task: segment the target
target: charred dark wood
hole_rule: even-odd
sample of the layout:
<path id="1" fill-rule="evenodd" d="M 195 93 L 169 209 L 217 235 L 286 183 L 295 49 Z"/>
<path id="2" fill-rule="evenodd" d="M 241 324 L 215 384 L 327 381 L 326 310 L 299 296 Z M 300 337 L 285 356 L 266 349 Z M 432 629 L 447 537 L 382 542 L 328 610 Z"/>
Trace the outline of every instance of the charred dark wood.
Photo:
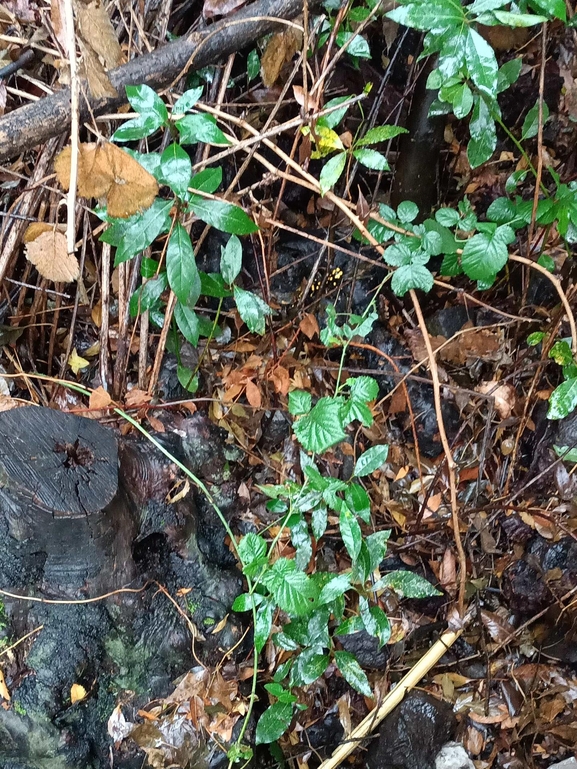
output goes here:
<path id="1" fill-rule="evenodd" d="M 28 407 L 0 413 L 0 526 L 6 533 L 3 543 L 4 557 L 12 552 L 14 559 L 14 584 L 23 585 L 34 580 L 46 595 L 96 595 L 116 588 L 133 578 L 133 567 L 130 546 L 135 533 L 134 521 L 118 484 L 118 456 L 115 434 L 103 428 L 95 421 L 38 407 Z M 41 579 L 28 573 L 31 561 L 37 563 L 43 560 Z"/>
<path id="2" fill-rule="evenodd" d="M 250 45 L 279 26 L 277 19 L 292 19 L 302 11 L 302 0 L 259 0 L 235 14 L 189 37 L 179 39 L 107 73 L 118 95 L 89 101 L 81 99 L 80 116 L 82 120 L 116 110 L 126 102 L 125 86 L 147 84 L 155 89 L 166 87 L 189 69 L 200 69 Z M 34 103 L 20 108 L 0 119 L 0 163 L 53 137 L 61 135 L 69 126 L 71 117 L 70 90 L 66 88 Z M 85 82 L 81 93 L 89 92 Z"/>
<path id="3" fill-rule="evenodd" d="M 443 146 L 445 116 L 429 117 L 429 109 L 438 96 L 438 91 L 426 88 L 427 79 L 436 64 L 436 58 L 431 56 L 418 76 L 409 111 L 407 125 L 408 133 L 402 136 L 391 193 L 391 203 L 396 208 L 402 201 L 411 200 L 419 206 L 419 221 L 428 217 L 433 207 L 438 202 L 438 178 L 440 153 Z"/>

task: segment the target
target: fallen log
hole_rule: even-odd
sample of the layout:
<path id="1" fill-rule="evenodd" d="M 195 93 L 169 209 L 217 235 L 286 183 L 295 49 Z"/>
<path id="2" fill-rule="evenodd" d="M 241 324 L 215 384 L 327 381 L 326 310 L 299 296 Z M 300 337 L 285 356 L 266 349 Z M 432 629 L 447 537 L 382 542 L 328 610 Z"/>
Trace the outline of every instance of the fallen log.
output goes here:
<path id="1" fill-rule="evenodd" d="M 196 70 L 215 63 L 222 58 L 253 44 L 256 40 L 278 28 L 280 19 L 292 19 L 302 11 L 303 0 L 258 0 L 235 14 L 188 37 L 179 39 L 108 72 L 110 80 L 119 95 L 96 99 L 81 97 L 80 120 L 114 111 L 126 103 L 125 86 L 147 84 L 156 90 L 168 86 L 189 69 Z M 66 88 L 51 95 L 9 113 L 0 120 L 0 163 L 14 156 L 59 135 L 68 128 L 71 118 L 70 89 Z M 88 90 L 85 82 L 80 92 L 87 94 Z"/>

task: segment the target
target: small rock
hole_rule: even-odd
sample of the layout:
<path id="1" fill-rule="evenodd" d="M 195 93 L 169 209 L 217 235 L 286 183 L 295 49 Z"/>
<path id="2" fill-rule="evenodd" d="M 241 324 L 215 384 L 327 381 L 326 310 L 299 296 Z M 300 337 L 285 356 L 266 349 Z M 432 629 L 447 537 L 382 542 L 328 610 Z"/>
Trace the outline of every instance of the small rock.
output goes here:
<path id="1" fill-rule="evenodd" d="M 554 764 L 550 765 L 549 769 L 577 769 L 577 758 L 571 757 Z"/>
<path id="2" fill-rule="evenodd" d="M 367 769 L 435 769 L 435 758 L 444 744 L 453 737 L 457 725 L 452 706 L 426 693 L 414 691 L 408 693 L 400 705 L 382 722 L 378 742 L 370 748 L 367 760 Z"/>
<path id="3" fill-rule="evenodd" d="M 437 311 L 427 319 L 426 323 L 429 333 L 433 336 L 444 336 L 447 340 L 455 334 L 471 319 L 467 308 L 461 305 L 444 308 Z"/>
<path id="4" fill-rule="evenodd" d="M 462 745 L 458 743 L 451 742 L 444 745 L 437 757 L 435 763 L 435 769 L 475 769 L 475 766 Z"/>

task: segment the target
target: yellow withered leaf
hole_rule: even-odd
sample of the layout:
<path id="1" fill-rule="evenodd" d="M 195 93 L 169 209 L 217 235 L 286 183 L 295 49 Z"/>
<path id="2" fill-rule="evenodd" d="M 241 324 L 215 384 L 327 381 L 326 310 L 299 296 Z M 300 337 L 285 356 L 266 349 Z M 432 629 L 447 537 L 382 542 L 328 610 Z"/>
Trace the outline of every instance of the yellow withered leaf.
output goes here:
<path id="1" fill-rule="evenodd" d="M 87 693 L 85 688 L 79 684 L 76 683 L 72 684 L 70 693 L 71 703 L 74 704 L 85 699 Z"/>
<path id="2" fill-rule="evenodd" d="M 62 282 L 66 283 L 74 281 L 79 277 L 79 266 L 76 257 L 72 254 L 68 254 L 66 236 L 57 230 L 50 229 L 40 233 L 36 238 L 26 244 L 26 258 L 34 265 L 41 276 L 55 282 Z"/>
<path id="3" fill-rule="evenodd" d="M 113 217 L 127 218 L 151 206 L 158 192 L 158 185 L 154 177 L 126 152 L 110 142 L 103 144 L 88 143 L 79 145 L 78 178 L 77 177 L 78 193 L 83 197 L 106 198 L 108 214 Z M 66 191 L 69 187 L 71 158 L 71 147 L 66 147 L 55 159 L 55 170 L 59 181 Z"/>
<path id="4" fill-rule="evenodd" d="M 86 368 L 90 365 L 89 361 L 82 357 L 78 353 L 75 347 L 72 351 L 68 360 L 68 364 L 73 372 L 74 374 L 78 374 L 80 370 Z"/>

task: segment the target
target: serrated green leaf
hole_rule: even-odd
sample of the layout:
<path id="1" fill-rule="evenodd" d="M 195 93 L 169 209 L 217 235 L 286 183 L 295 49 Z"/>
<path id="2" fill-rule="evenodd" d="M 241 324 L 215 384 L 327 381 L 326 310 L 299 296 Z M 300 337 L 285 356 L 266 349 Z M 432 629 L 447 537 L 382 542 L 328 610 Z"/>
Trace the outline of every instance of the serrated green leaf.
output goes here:
<path id="1" fill-rule="evenodd" d="M 460 218 L 459 213 L 455 210 L 451 208 L 444 207 L 439 209 L 435 213 L 435 220 L 441 225 L 449 228 L 455 226 L 458 222 Z"/>
<path id="2" fill-rule="evenodd" d="M 234 285 L 233 290 L 236 304 L 240 316 L 251 332 L 263 335 L 265 332 L 265 323 L 266 317 L 272 314 L 272 309 L 259 297 L 255 294 L 251 292 Z"/>
<path id="3" fill-rule="evenodd" d="M 418 216 L 419 210 L 418 206 L 412 201 L 402 201 L 397 208 L 397 218 L 401 223 L 406 224 L 413 222 L 416 218 Z"/>
<path id="4" fill-rule="evenodd" d="M 442 594 L 428 582 L 428 581 L 416 573 L 402 570 L 398 570 L 383 577 L 379 582 L 379 587 L 388 587 L 392 589 L 400 595 L 406 598 L 424 598 Z"/>
<path id="5" fill-rule="evenodd" d="M 365 404 L 369 403 L 378 397 L 379 387 L 377 381 L 372 377 L 364 376 L 353 378 L 347 378 L 346 383 L 350 389 L 350 397 L 355 401 L 361 402 Z"/>
<path id="6" fill-rule="evenodd" d="M 296 686 L 302 686 L 311 684 L 319 678 L 326 670 L 330 661 L 328 656 L 322 653 L 322 650 L 315 648 L 309 648 L 300 653 L 295 662 L 291 671 L 291 685 Z"/>
<path id="7" fill-rule="evenodd" d="M 250 234 L 257 231 L 258 227 L 242 208 L 228 203 L 222 200 L 206 199 L 193 194 L 191 195 L 189 203 L 195 213 L 201 220 L 222 231 L 230 234 L 243 235 Z"/>
<path id="8" fill-rule="evenodd" d="M 261 536 L 251 532 L 242 537 L 237 546 L 238 555 L 243 565 L 243 572 L 251 577 L 257 576 L 267 563 L 267 547 L 266 542 Z"/>
<path id="9" fill-rule="evenodd" d="M 363 36 L 353 32 L 342 31 L 337 34 L 336 39 L 337 44 L 341 49 L 347 42 L 348 44 L 346 51 L 349 55 L 361 58 L 370 59 L 371 57 L 370 47 L 367 41 Z"/>
<path id="10" fill-rule="evenodd" d="M 389 446 L 384 444 L 371 447 L 360 456 L 357 461 L 354 468 L 353 475 L 357 477 L 362 477 L 370 474 L 381 467 L 387 461 Z"/>
<path id="11" fill-rule="evenodd" d="M 330 581 L 325 584 L 321 590 L 318 602 L 322 605 L 330 603 L 347 592 L 351 588 L 350 579 L 350 574 L 343 573 L 331 578 Z"/>
<path id="12" fill-rule="evenodd" d="M 295 435 L 305 450 L 317 453 L 322 453 L 335 444 L 346 438 L 342 423 L 342 414 L 343 398 L 336 398 L 326 397 L 320 399 L 308 414 L 299 419 L 293 426 Z"/>
<path id="13" fill-rule="evenodd" d="M 301 514 L 294 523 L 290 523 L 291 541 L 296 551 L 295 562 L 298 569 L 305 570 L 310 562 L 312 555 L 312 545 L 307 522 Z"/>
<path id="14" fill-rule="evenodd" d="M 263 574 L 261 581 L 269 590 L 280 608 L 290 614 L 298 616 L 306 614 L 312 610 L 311 599 L 316 598 L 314 585 L 305 573 L 297 569 L 295 561 L 280 557 L 269 570 Z"/>
<path id="15" fill-rule="evenodd" d="M 327 508 L 321 505 L 313 509 L 311 517 L 311 525 L 314 537 L 318 541 L 323 535 L 326 530 L 328 518 Z"/>
<path id="16" fill-rule="evenodd" d="M 238 612 L 252 611 L 252 609 L 257 607 L 264 601 L 264 597 L 257 593 L 245 593 L 237 597 L 233 603 L 232 610 Z"/>
<path id="17" fill-rule="evenodd" d="M 216 120 L 212 115 L 204 114 L 195 114 L 191 115 L 186 115 L 175 122 L 175 125 L 179 133 L 181 144 L 195 144 L 200 142 L 209 144 L 229 146 L 230 142 L 221 130 L 217 125 Z"/>
<path id="18" fill-rule="evenodd" d="M 410 290 L 416 289 L 420 289 L 426 292 L 432 290 L 434 279 L 430 271 L 424 265 L 418 264 L 411 264 L 399 267 L 394 273 L 391 282 L 391 288 L 397 296 L 402 296 Z"/>
<path id="19" fill-rule="evenodd" d="M 321 170 L 319 181 L 321 195 L 325 195 L 336 183 L 344 170 L 346 163 L 346 152 L 342 152 L 328 160 Z"/>
<path id="20" fill-rule="evenodd" d="M 363 165 L 371 170 L 382 171 L 387 171 L 391 169 L 388 162 L 384 155 L 374 150 L 361 148 L 353 150 L 353 156 Z"/>
<path id="21" fill-rule="evenodd" d="M 266 744 L 274 742 L 280 738 L 289 727 L 292 719 L 293 711 L 293 705 L 288 703 L 277 702 L 264 711 L 257 724 L 255 738 L 256 744 Z"/>
<path id="22" fill-rule="evenodd" d="M 312 396 L 310 392 L 301 390 L 296 390 L 289 393 L 288 406 L 289 413 L 294 416 L 296 416 L 308 413 L 311 409 Z"/>
<path id="23" fill-rule="evenodd" d="M 475 235 L 466 242 L 461 257 L 461 264 L 464 271 L 471 279 L 476 280 L 491 281 L 508 261 L 508 246 L 515 238 L 514 231 L 507 225 L 502 225 L 497 227 L 492 235 L 488 233 L 479 233 Z"/>
<path id="24" fill-rule="evenodd" d="M 186 340 L 195 347 L 197 346 L 200 334 L 200 326 L 198 316 L 194 310 L 178 302 L 175 307 L 174 313 L 174 317 L 178 327 Z"/>
<path id="25" fill-rule="evenodd" d="M 563 419 L 573 412 L 577 405 L 577 376 L 566 380 L 553 391 L 549 400 L 549 409 L 547 414 L 547 418 L 553 420 Z"/>
<path id="26" fill-rule="evenodd" d="M 334 654 L 335 661 L 344 679 L 358 692 L 366 696 L 371 696 L 372 692 L 366 675 L 355 658 L 351 653 L 344 651 L 336 651 Z"/>
<path id="27" fill-rule="evenodd" d="M 259 606 L 256 613 L 256 620 L 254 630 L 254 644 L 257 654 L 261 652 L 265 645 L 271 633 L 272 623 L 275 607 L 272 601 L 266 601 Z"/>
<path id="28" fill-rule="evenodd" d="M 221 249 L 221 271 L 223 278 L 228 285 L 232 284 L 240 272 L 242 265 L 242 245 L 239 239 L 236 235 L 231 235 L 225 247 Z"/>
<path id="29" fill-rule="evenodd" d="M 354 564 L 358 556 L 361 547 L 362 535 L 360 527 L 356 519 L 348 509 L 341 511 L 339 519 L 339 526 L 342 539 L 351 558 Z"/>
<path id="30" fill-rule="evenodd" d="M 541 343 L 546 336 L 546 333 L 542 332 L 532 332 L 527 338 L 527 342 L 529 346 L 535 346 Z"/>
<path id="31" fill-rule="evenodd" d="M 172 109 L 172 115 L 174 116 L 186 113 L 189 110 L 193 108 L 201 97 L 204 89 L 202 86 L 190 89 L 184 92 L 176 101 Z"/>
<path id="32" fill-rule="evenodd" d="M 192 309 L 198 300 L 201 292 L 201 283 L 189 234 L 183 226 L 177 222 L 174 227 L 168 242 L 166 254 L 166 266 L 169 285 L 181 303 Z"/>
<path id="33" fill-rule="evenodd" d="M 408 133 L 407 129 L 399 126 L 385 125 L 373 128 L 367 131 L 364 137 L 357 141 L 354 146 L 357 148 L 389 140 L 401 134 Z"/>

